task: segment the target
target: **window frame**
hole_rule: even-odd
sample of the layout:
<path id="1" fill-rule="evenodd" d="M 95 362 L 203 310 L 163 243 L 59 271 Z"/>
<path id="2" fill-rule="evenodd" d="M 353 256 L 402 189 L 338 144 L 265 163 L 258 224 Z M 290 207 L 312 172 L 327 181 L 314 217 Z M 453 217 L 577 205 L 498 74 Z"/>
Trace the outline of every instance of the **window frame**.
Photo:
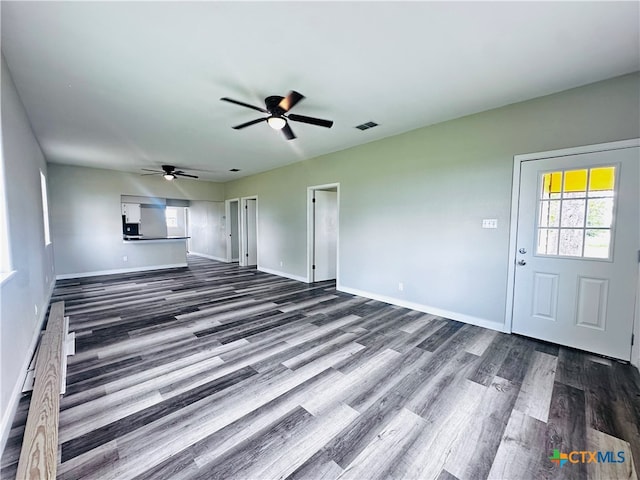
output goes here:
<path id="1" fill-rule="evenodd" d="M 536 192 L 536 211 L 533 243 L 534 249 L 533 256 L 541 258 L 598 261 L 612 263 L 614 259 L 614 248 L 617 213 L 619 183 L 621 176 L 621 164 L 617 162 L 593 165 L 583 168 L 570 168 L 546 170 L 538 173 L 538 186 Z M 611 227 L 587 227 L 588 200 L 600 198 L 613 198 Z M 614 167 L 614 183 L 612 196 L 589 196 L 589 182 L 592 169 Z M 610 233 L 608 257 L 594 257 L 584 256 L 586 230 L 608 230 Z M 585 200 L 585 217 L 582 227 L 562 227 L 562 201 L 567 200 Z M 584 197 L 564 197 L 564 187 L 565 171 L 587 170 L 587 182 Z M 581 249 L 581 255 L 560 255 L 560 235 L 563 230 L 577 230 L 582 230 L 583 239 Z M 559 198 L 542 198 L 543 181 L 545 174 L 562 172 L 563 184 Z M 541 226 L 540 220 L 542 204 L 546 202 L 550 204 L 551 200 L 561 201 L 557 227 Z M 557 249 L 558 254 L 550 254 L 538 253 L 538 245 L 541 230 L 556 230 L 558 234 Z"/>

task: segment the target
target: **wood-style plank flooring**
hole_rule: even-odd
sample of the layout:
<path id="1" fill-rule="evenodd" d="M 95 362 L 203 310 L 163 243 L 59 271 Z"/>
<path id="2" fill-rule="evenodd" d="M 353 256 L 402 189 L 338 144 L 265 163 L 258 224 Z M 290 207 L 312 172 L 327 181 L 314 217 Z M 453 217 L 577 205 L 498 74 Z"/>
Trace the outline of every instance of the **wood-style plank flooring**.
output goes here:
<path id="1" fill-rule="evenodd" d="M 69 358 L 67 393 L 61 399 L 58 478 L 63 479 L 394 479 L 598 479 L 637 478 L 631 457 L 640 462 L 640 378 L 634 367 L 514 335 L 508 335 L 339 292 L 332 281 L 310 285 L 236 266 L 191 256 L 188 268 L 57 282 L 52 301 L 65 300 L 71 328 L 77 335 L 76 355 Z M 22 399 L 2 461 L 2 478 L 14 478 L 29 398 Z M 623 452 L 624 463 L 567 463 L 561 468 L 548 459 L 556 448 L 562 453 L 582 451 Z"/>

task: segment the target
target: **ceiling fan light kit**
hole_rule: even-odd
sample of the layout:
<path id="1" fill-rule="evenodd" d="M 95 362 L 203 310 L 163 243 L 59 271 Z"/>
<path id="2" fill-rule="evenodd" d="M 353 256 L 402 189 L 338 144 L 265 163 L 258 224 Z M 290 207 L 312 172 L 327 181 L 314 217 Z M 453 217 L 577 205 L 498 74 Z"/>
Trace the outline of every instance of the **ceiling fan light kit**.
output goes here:
<path id="1" fill-rule="evenodd" d="M 281 130 L 286 125 L 286 121 L 283 117 L 277 116 L 272 116 L 267 119 L 267 122 L 272 129 L 277 130 Z"/>
<path id="2" fill-rule="evenodd" d="M 265 108 L 259 107 L 226 97 L 222 97 L 221 100 L 255 110 L 268 114 L 268 116 L 257 119 L 232 127 L 238 130 L 259 123 L 266 121 L 269 126 L 275 130 L 281 130 L 288 141 L 297 138 L 289 125 L 288 120 L 329 128 L 333 126 L 333 121 L 288 113 L 298 102 L 305 98 L 303 95 L 295 91 L 291 91 L 286 97 L 276 96 L 270 96 L 265 99 Z"/>
<path id="3" fill-rule="evenodd" d="M 161 175 L 168 181 L 172 181 L 179 176 L 184 177 L 194 178 L 198 178 L 198 176 L 188 174 L 181 170 L 177 170 L 175 166 L 171 165 L 161 165 L 162 171 L 147 169 L 141 169 L 144 171 L 151 172 L 153 173 L 148 173 L 142 174 L 143 176 L 148 175 Z"/>

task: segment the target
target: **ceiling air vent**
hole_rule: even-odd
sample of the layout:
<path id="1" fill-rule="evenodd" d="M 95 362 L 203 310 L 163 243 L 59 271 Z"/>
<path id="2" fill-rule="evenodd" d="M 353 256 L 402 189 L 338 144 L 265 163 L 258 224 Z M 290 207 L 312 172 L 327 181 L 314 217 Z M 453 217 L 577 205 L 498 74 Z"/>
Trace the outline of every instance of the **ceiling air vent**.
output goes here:
<path id="1" fill-rule="evenodd" d="M 356 128 L 363 131 L 374 127 L 378 126 L 378 124 L 374 122 L 370 121 L 362 124 L 355 127 Z"/>
<path id="2" fill-rule="evenodd" d="M 240 170 L 241 169 L 233 168 L 228 171 L 233 172 L 239 172 Z"/>

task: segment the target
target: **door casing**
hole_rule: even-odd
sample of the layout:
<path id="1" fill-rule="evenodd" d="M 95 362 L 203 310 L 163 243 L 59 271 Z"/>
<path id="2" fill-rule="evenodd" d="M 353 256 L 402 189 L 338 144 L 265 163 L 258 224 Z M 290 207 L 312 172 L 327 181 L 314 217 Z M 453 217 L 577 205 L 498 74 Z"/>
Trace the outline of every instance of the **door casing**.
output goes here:
<path id="1" fill-rule="evenodd" d="M 313 283 L 314 232 L 313 201 L 314 195 L 314 191 L 319 190 L 325 190 L 336 189 L 337 195 L 337 222 L 336 261 L 336 279 L 337 285 L 340 285 L 340 183 L 330 183 L 321 185 L 311 186 L 307 188 L 307 279 L 307 283 Z"/>

